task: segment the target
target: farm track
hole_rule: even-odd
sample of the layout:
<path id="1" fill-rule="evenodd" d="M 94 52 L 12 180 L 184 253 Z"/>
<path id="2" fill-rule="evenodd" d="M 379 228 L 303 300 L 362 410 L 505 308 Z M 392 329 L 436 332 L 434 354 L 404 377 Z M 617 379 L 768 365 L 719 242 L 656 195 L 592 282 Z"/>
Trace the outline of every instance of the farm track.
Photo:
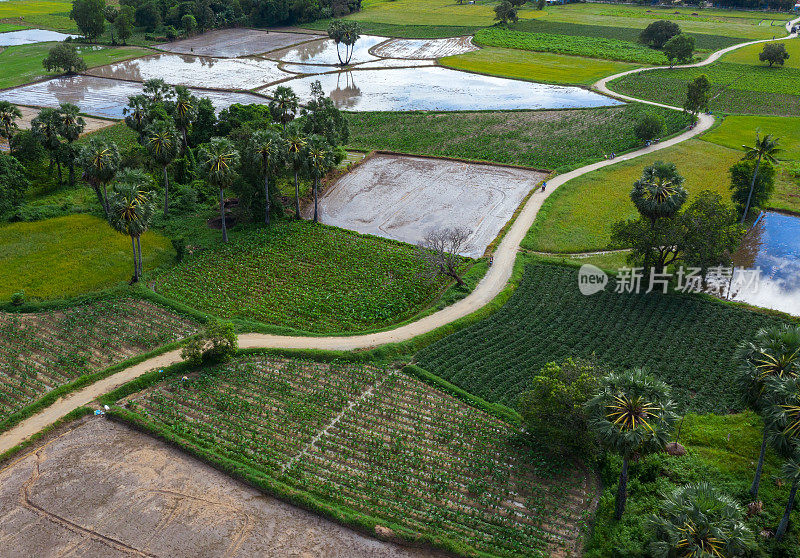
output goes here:
<path id="1" fill-rule="evenodd" d="M 556 188 L 574 178 L 619 162 L 633 159 L 681 143 L 706 131 L 716 122 L 712 115 L 702 114 L 694 127 L 674 137 L 655 144 L 620 156 L 612 160 L 603 160 L 555 177 L 547 182 L 549 187 L 546 192 L 535 192 L 529 199 L 493 254 L 493 264 L 484 277 L 469 295 L 455 304 L 412 323 L 391 330 L 365 335 L 330 337 L 297 337 L 250 333 L 238 335 L 240 348 L 278 348 L 332 350 L 351 350 L 364 349 L 386 344 L 406 341 L 439 328 L 479 310 L 494 299 L 506 286 L 511 276 L 520 245 L 543 203 Z M 0 454 L 14 447 L 77 408 L 88 404 L 104 394 L 152 369 L 165 367 L 180 361 L 180 351 L 175 350 L 144 361 L 68 395 L 4 433 L 0 435 Z M 633 98 L 615 93 L 607 87 L 608 82 L 628 74 L 665 68 L 666 66 L 632 70 L 606 77 L 594 84 L 592 89 L 620 99 L 644 103 L 679 111 L 683 108 Z M 704 66 L 713 63 L 725 54 L 742 47 L 773 40 L 772 39 L 745 42 L 717 51 L 701 62 L 675 68 Z M 787 32 L 799 21 L 798 17 L 786 25 Z M 797 34 L 790 34 L 777 40 L 792 39 Z"/>

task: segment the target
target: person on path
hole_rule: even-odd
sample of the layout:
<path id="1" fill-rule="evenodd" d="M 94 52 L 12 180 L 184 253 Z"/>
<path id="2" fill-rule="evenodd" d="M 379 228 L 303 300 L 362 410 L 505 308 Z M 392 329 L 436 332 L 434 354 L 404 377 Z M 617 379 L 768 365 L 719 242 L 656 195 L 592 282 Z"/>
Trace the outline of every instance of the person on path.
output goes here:
<path id="1" fill-rule="evenodd" d="M 541 190 L 543 192 L 545 191 L 547 184 L 546 180 L 545 182 L 542 183 Z"/>

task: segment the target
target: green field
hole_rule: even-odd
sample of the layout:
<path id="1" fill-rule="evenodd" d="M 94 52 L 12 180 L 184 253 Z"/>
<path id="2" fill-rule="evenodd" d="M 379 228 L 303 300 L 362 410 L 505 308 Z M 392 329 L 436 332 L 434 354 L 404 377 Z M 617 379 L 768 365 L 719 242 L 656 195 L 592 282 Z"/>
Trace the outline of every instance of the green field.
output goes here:
<path id="1" fill-rule="evenodd" d="M 743 116 L 737 115 L 726 116 L 720 125 L 703 135 L 701 139 L 734 149 L 743 150 L 743 145 L 753 145 L 757 131 L 762 135 L 771 134 L 780 140 L 779 144 L 782 150 L 778 155 L 778 159 L 800 161 L 800 117 Z"/>
<path id="2" fill-rule="evenodd" d="M 32 27 L 39 27 L 63 31 L 78 31 L 75 23 L 68 15 L 72 7 L 71 1 L 67 0 L 7 0 L 0 3 L 0 20 L 14 20 Z"/>
<path id="3" fill-rule="evenodd" d="M 573 179 L 558 188 L 545 202 L 522 245 L 527 249 L 551 252 L 580 252 L 606 249 L 610 246 L 611 225 L 617 220 L 637 217 L 638 213 L 629 198 L 630 191 L 646 166 L 660 160 L 675 163 L 679 173 L 685 177 L 685 187 L 691 195 L 707 189 L 719 192 L 725 200 L 730 200 L 728 169 L 743 156 L 740 151 L 693 139 L 657 152 L 614 164 Z"/>
<path id="4" fill-rule="evenodd" d="M 634 124 L 645 114 L 651 111 L 664 116 L 669 134 L 687 126 L 688 120 L 682 113 L 665 109 L 652 108 L 639 104 L 629 104 L 620 107 L 555 111 L 473 112 L 464 113 L 370 112 L 348 114 L 351 133 L 350 146 L 365 149 L 383 149 L 416 154 L 442 156 L 491 161 L 553 170 L 568 167 L 575 167 L 602 159 L 605 153 L 628 151 L 640 144 L 633 133 Z"/>
<path id="5" fill-rule="evenodd" d="M 193 321 L 147 301 L 123 298 L 97 301 L 66 309 L 14 314 L 0 312 L 0 425 L 13 414 L 49 392 L 74 380 L 83 375 L 99 371 L 109 366 L 192 334 L 197 327 Z"/>
<path id="6" fill-rule="evenodd" d="M 520 443 L 519 430 L 401 372 L 345 363 L 326 364 L 255 356 L 237 357 L 232 363 L 200 372 L 183 381 L 174 378 L 129 399 L 122 416 L 205 454 L 211 461 L 222 458 L 244 475 L 298 502 L 317 500 L 316 508 L 371 531 L 376 523 L 390 528 L 399 537 L 436 546 L 469 556 L 534 557 L 565 550 L 577 537 L 582 514 L 591 498 L 582 501 L 584 486 L 594 489 L 584 470 L 541 449 L 530 448 Z"/>
<path id="7" fill-rule="evenodd" d="M 27 28 L 25 26 L 9 23 L 4 23 L 0 22 L 0 33 L 2 33 L 20 30 Z"/>
<path id="8" fill-rule="evenodd" d="M 758 61 L 759 48 L 747 47 L 741 52 L 734 51 L 711 65 L 699 68 L 656 70 L 633 76 L 625 76 L 610 83 L 609 88 L 635 97 L 680 106 L 684 104 L 687 82 L 702 74 L 706 74 L 712 84 L 710 108 L 714 111 L 742 114 L 758 114 L 784 116 L 800 116 L 800 66 L 770 67 Z M 794 65 L 800 62 L 800 40 L 784 41 Z"/>
<path id="9" fill-rule="evenodd" d="M 58 74 L 46 72 L 42 65 L 42 61 L 55 43 L 39 43 L 10 47 L 0 53 L 0 89 L 25 84 L 39 79 Z M 88 67 L 99 66 L 127 59 L 143 56 L 151 51 L 137 47 L 101 47 L 77 46 Z"/>
<path id="10" fill-rule="evenodd" d="M 639 366 L 645 367 L 672 386 L 674 398 L 686 411 L 726 413 L 743 408 L 734 373 L 733 355 L 737 345 L 764 325 L 775 323 L 777 319 L 718 302 L 691 296 L 654 294 L 614 294 L 614 278 L 603 292 L 584 297 L 578 289 L 577 268 L 545 264 L 534 264 L 527 267 L 522 282 L 507 303 L 496 314 L 424 348 L 416 357 L 420 366 L 470 392 L 493 402 L 513 403 L 515 396 L 527 388 L 535 372 L 549 362 L 562 362 L 568 358 L 596 356 L 600 364 L 619 370 Z"/>
<path id="11" fill-rule="evenodd" d="M 456 69 L 517 79 L 548 83 L 590 85 L 603 77 L 638 67 L 636 64 L 606 60 L 601 60 L 541 52 L 528 52 L 520 50 L 504 48 L 487 47 L 469 53 L 443 58 L 438 61 L 444 66 Z"/>
<path id="12" fill-rule="evenodd" d="M 225 318 L 239 318 L 320 333 L 360 331 L 382 327 L 408 319 L 430 305 L 446 289 L 446 282 L 430 283 L 418 275 L 423 268 L 415 256 L 414 246 L 304 221 L 283 220 L 265 231 L 257 230 L 236 234 L 230 243 L 197 253 L 158 277 L 154 285 L 158 292 L 200 310 Z"/>
<path id="13" fill-rule="evenodd" d="M 57 299 L 73 297 L 87 292 L 100 290 L 131 278 L 133 265 L 130 238 L 116 232 L 102 219 L 88 215 L 73 215 L 40 221 L 8 224 L 0 226 L 0 300 L 8 300 L 13 293 L 24 289 L 26 296 L 41 299 Z M 169 239 L 149 231 L 141 239 L 144 271 L 148 271 L 173 261 L 173 250 Z"/>

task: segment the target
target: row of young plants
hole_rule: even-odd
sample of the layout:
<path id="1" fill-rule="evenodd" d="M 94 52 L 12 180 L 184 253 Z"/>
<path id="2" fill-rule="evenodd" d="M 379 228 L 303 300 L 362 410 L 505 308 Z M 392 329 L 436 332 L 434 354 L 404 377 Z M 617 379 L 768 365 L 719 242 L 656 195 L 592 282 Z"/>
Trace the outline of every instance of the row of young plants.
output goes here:
<path id="1" fill-rule="evenodd" d="M 780 322 L 778 318 L 695 296 L 667 295 L 654 292 L 643 294 L 615 293 L 616 281 L 612 277 L 604 291 L 588 297 L 581 294 L 578 288 L 577 268 L 533 263 L 526 268 L 524 279 L 506 305 L 488 318 L 424 348 L 416 357 L 422 367 L 460 387 L 490 401 L 512 404 L 534 373 L 548 362 L 594 355 L 601 364 L 618 370 L 641 366 L 658 371 L 660 378 L 673 386 L 673 398 L 688 411 L 725 413 L 743 408 L 733 374 L 735 367 L 732 356 L 738 343 L 762 327 Z"/>
<path id="2" fill-rule="evenodd" d="M 254 355 L 236 357 L 233 362 L 171 380 L 127 400 L 125 414 L 221 457 L 254 469 L 319 499 L 364 515 L 418 540 L 428 540 L 443 548 L 458 548 L 470 555 L 529 556 L 574 549 L 585 510 L 589 507 L 592 496 L 588 476 L 573 462 L 527 446 L 518 427 L 505 423 L 403 374 L 355 364 L 325 364 Z"/>
<path id="3" fill-rule="evenodd" d="M 67 308 L 28 313 L 0 313 L 0 412 L 0 423 L 51 391 L 89 373 L 97 371 L 141 353 L 191 335 L 196 330 L 196 323 L 187 317 L 179 315 L 151 302 L 129 298 L 111 298 Z"/>

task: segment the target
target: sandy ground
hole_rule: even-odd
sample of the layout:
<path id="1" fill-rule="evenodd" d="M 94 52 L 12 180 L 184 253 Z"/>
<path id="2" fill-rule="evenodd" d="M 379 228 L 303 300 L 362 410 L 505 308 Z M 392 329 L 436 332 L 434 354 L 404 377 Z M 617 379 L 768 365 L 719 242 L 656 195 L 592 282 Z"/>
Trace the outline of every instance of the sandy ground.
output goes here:
<path id="1" fill-rule="evenodd" d="M 278 49 L 285 48 L 301 42 L 321 38 L 321 35 L 286 32 L 273 32 L 242 28 L 238 29 L 224 29 L 211 31 L 188 39 L 157 45 L 156 48 L 175 53 L 230 58 L 263 53 Z"/>
<path id="2" fill-rule="evenodd" d="M 459 162 L 450 160 L 390 155 L 376 155 L 337 181 L 319 201 L 320 219 L 323 223 L 415 244 L 423 240 L 428 232 L 443 228 L 464 227 L 472 231 L 461 255 L 480 257 L 533 187 L 545 177 L 546 173 L 516 168 Z"/>
<path id="3" fill-rule="evenodd" d="M 16 460 L 0 472 L 0 553 L 5 558 L 86 556 L 229 557 L 381 557 L 413 558 L 436 555 L 423 549 L 407 548 L 373 539 L 256 491 L 148 436 L 102 418 L 92 418 Z"/>
<path id="4" fill-rule="evenodd" d="M 31 122 L 39 113 L 40 109 L 31 107 L 22 106 L 18 106 L 23 116 L 16 121 L 19 129 L 26 130 L 31 128 Z M 116 124 L 116 121 L 89 117 L 85 116 L 83 118 L 86 124 L 83 135 L 93 132 L 112 125 Z M 0 140 L 0 148 L 7 148 L 8 146 L 4 138 Z"/>
<path id="5" fill-rule="evenodd" d="M 440 39 L 393 39 L 379 45 L 371 50 L 372 54 L 383 57 L 410 59 L 436 59 L 442 57 L 456 55 L 478 50 L 472 43 L 471 36 Z"/>

